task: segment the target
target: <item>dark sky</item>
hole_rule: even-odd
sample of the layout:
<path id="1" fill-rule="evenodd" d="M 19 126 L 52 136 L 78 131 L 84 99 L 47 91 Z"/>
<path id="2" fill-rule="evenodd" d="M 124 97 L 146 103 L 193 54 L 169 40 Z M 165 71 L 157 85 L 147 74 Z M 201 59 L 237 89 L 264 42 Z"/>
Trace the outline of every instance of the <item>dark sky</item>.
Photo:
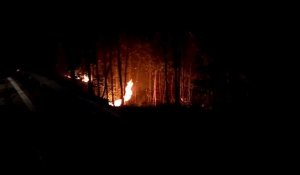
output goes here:
<path id="1" fill-rule="evenodd" d="M 13 28 L 13 30 L 8 29 L 7 31 L 2 33 L 4 48 L 2 53 L 1 64 L 10 65 L 14 67 L 22 66 L 30 69 L 44 67 L 41 69 L 51 69 L 51 67 L 55 62 L 56 51 L 58 42 L 67 37 L 71 44 L 73 39 L 77 41 L 82 41 L 82 43 L 86 43 L 93 39 L 96 33 L 97 29 L 90 25 L 87 25 L 85 29 L 80 28 L 76 28 L 76 24 L 68 26 L 64 25 L 52 24 L 51 23 L 46 25 L 38 25 L 28 24 L 23 26 L 20 24 Z M 242 69 L 246 68 L 255 50 L 255 45 L 252 45 L 254 32 L 253 34 L 247 27 L 249 26 L 234 25 L 226 23 L 219 23 L 221 24 L 198 28 L 192 31 L 200 42 L 202 49 L 215 59 L 219 61 L 220 64 L 236 65 Z M 152 32 L 146 32 L 142 30 L 131 30 L 131 33 L 139 36 L 148 35 Z"/>

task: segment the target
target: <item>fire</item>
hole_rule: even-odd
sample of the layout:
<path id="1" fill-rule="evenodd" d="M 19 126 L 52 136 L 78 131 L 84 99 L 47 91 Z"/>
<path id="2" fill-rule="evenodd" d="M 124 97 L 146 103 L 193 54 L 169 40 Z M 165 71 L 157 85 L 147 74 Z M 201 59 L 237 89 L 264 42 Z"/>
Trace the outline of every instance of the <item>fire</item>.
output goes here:
<path id="1" fill-rule="evenodd" d="M 66 78 L 71 79 L 71 76 L 66 74 L 67 75 L 64 75 Z"/>
<path id="2" fill-rule="evenodd" d="M 121 106 L 122 100 L 123 99 L 119 99 L 114 101 L 114 106 L 118 107 Z M 113 105 L 111 102 L 110 105 Z"/>
<path id="3" fill-rule="evenodd" d="M 86 83 L 90 80 L 89 79 L 87 75 L 84 75 L 82 81 Z"/>
<path id="4" fill-rule="evenodd" d="M 132 91 L 133 83 L 131 79 L 128 83 L 127 81 L 127 85 L 125 89 L 124 102 L 126 102 L 130 100 L 133 93 Z M 118 99 L 114 101 L 114 106 L 118 107 L 121 106 L 122 102 L 122 99 Z M 113 106 L 113 105 L 110 101 L 109 105 Z"/>
<path id="5" fill-rule="evenodd" d="M 126 85 L 125 92 L 124 101 L 126 102 L 130 100 L 133 93 L 132 90 L 133 83 L 131 79 L 128 83 L 127 81 L 127 87 Z"/>

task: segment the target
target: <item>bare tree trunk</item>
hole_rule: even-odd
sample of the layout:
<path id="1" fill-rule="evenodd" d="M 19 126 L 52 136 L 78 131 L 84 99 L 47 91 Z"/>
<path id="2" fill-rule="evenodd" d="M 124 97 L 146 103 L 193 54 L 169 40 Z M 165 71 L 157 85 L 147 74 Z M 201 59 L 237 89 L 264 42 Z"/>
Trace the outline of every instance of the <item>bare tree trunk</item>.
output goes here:
<path id="1" fill-rule="evenodd" d="M 158 100 L 160 103 L 161 99 L 161 93 L 160 95 L 161 91 L 161 87 L 160 76 L 160 71 L 158 71 L 158 76 L 157 74 L 158 78 L 157 82 L 158 80 L 157 84 L 158 88 L 158 92 L 157 97 L 158 95 Z"/>
<path id="2" fill-rule="evenodd" d="M 137 90 L 134 91 L 134 98 L 135 98 L 135 103 L 137 104 Z M 138 74 L 136 75 L 135 87 L 137 87 L 137 82 L 138 82 Z M 136 88 L 137 89 L 137 88 Z"/>
<path id="3" fill-rule="evenodd" d="M 118 99 L 119 99 L 120 94 L 119 91 L 119 84 L 118 69 L 118 65 L 116 65 L 117 69 L 117 74 L 114 78 L 114 84 L 115 88 L 114 86 L 115 92 L 115 94 L 114 94 L 117 100 Z"/>
<path id="4" fill-rule="evenodd" d="M 164 87 L 161 80 L 161 71 L 159 71 L 158 81 L 159 91 L 159 96 L 158 94 L 160 103 L 164 103 L 164 99 L 162 90 L 163 88 L 161 87 Z"/>
<path id="5" fill-rule="evenodd" d="M 150 103 L 150 105 L 152 101 L 151 100 L 151 95 L 152 97 L 151 90 L 151 73 L 152 72 L 148 71 L 148 80 L 147 95 L 147 103 Z"/>
<path id="6" fill-rule="evenodd" d="M 104 94 L 106 94 L 106 96 L 107 100 L 109 96 L 108 91 L 108 81 L 107 83 L 109 71 L 111 69 L 107 69 L 107 72 L 105 76 L 105 83 L 104 81 L 105 85 L 104 90 L 102 96 L 103 98 Z"/>
<path id="7" fill-rule="evenodd" d="M 185 75 L 184 77 L 185 73 L 184 75 L 184 70 L 182 67 L 181 72 L 181 77 L 180 75 L 181 81 L 181 82 L 180 86 L 181 84 L 180 89 L 180 99 L 185 99 Z"/>
<path id="8" fill-rule="evenodd" d="M 129 48 L 127 44 L 126 49 L 126 55 L 125 59 L 124 74 L 124 85 L 126 88 L 127 78 L 127 70 L 128 66 L 129 52 Z M 125 91 L 125 87 L 123 92 L 125 95 L 126 92 Z"/>
<path id="9" fill-rule="evenodd" d="M 181 66 L 181 46 L 180 46 L 182 41 L 181 40 L 181 34 L 179 33 L 175 33 L 174 40 L 173 55 L 173 59 L 174 63 L 173 66 L 175 75 L 174 79 L 175 97 L 175 105 L 180 105 L 180 76 L 181 70 L 180 72 Z"/>
<path id="10" fill-rule="evenodd" d="M 113 58 L 112 53 L 112 49 L 111 47 L 110 54 L 110 64 L 111 78 L 111 86 L 112 100 L 113 106 L 114 104 L 114 89 L 113 74 Z"/>
<path id="11" fill-rule="evenodd" d="M 174 98 L 175 102 L 175 105 L 179 105 L 180 103 L 179 86 L 180 82 L 178 81 L 179 75 L 177 68 L 175 69 L 174 82 L 173 80 L 174 85 L 175 99 Z"/>
<path id="12" fill-rule="evenodd" d="M 156 105 L 156 99 L 157 101 L 156 96 L 156 91 L 157 77 L 156 79 L 157 74 L 157 70 L 155 70 L 154 77 L 153 90 L 153 100 L 155 107 Z"/>
<path id="13" fill-rule="evenodd" d="M 103 98 L 105 93 L 106 95 L 107 100 L 108 98 L 108 84 L 107 79 L 108 81 L 108 76 L 110 68 L 110 64 L 108 68 L 107 67 L 107 61 L 106 54 L 106 50 L 104 50 L 103 53 L 103 59 L 104 69 L 103 67 L 104 73 L 104 89 L 102 95 Z"/>
<path id="14" fill-rule="evenodd" d="M 173 88 L 174 84 L 174 76 L 172 73 L 171 77 L 170 90 L 170 96 L 171 94 L 170 99 L 171 103 L 173 103 L 174 97 L 174 92 L 173 94 L 174 89 L 173 91 L 174 87 Z"/>
<path id="15" fill-rule="evenodd" d="M 89 63 L 87 63 L 87 67 L 86 65 L 89 80 L 88 83 L 88 92 L 89 94 L 93 94 L 93 88 L 92 81 L 91 72 L 91 68 Z"/>
<path id="16" fill-rule="evenodd" d="M 135 72 L 135 78 L 136 76 L 135 83 L 135 88 L 136 90 L 134 92 L 135 103 L 137 103 L 137 96 L 138 90 L 137 92 L 139 85 L 138 86 L 139 78 L 139 69 L 136 69 Z M 139 61 L 138 61 L 138 63 L 141 63 Z M 137 66 L 138 65 L 140 64 L 137 64 Z"/>
<path id="17" fill-rule="evenodd" d="M 191 94 L 192 90 L 191 85 L 191 77 L 192 75 L 191 74 L 192 70 L 191 72 L 192 68 L 192 64 L 190 64 L 189 69 L 189 74 L 188 79 L 189 77 L 188 86 L 188 100 L 190 104 L 191 102 Z"/>
<path id="18" fill-rule="evenodd" d="M 167 55 L 168 57 L 167 50 L 167 45 L 165 45 L 164 48 L 164 72 L 165 76 L 164 74 L 165 78 L 165 100 L 166 104 L 170 104 L 169 91 L 168 75 L 168 62 Z"/>
<path id="19" fill-rule="evenodd" d="M 98 66 L 99 61 L 97 57 L 96 62 L 96 71 L 97 85 L 97 96 L 100 97 L 100 83 L 99 68 L 99 64 Z"/>
<path id="20" fill-rule="evenodd" d="M 118 54 L 117 52 L 118 68 L 119 79 L 120 87 L 120 93 L 121 91 L 120 97 L 122 100 L 122 105 L 124 105 L 123 89 L 122 74 L 122 67 L 121 54 L 121 50 L 120 46 L 121 48 L 120 37 L 119 39 L 118 48 L 117 50 Z"/>

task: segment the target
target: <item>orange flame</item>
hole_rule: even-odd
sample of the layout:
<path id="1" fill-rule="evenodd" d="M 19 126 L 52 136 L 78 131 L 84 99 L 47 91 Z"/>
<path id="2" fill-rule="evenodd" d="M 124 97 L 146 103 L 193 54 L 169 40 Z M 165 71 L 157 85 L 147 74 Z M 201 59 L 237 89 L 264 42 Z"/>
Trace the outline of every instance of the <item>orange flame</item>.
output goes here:
<path id="1" fill-rule="evenodd" d="M 131 79 L 128 83 L 127 81 L 127 85 L 125 89 L 124 102 L 126 102 L 130 100 L 132 96 L 133 92 L 132 91 L 133 83 Z M 118 107 L 121 106 L 122 102 L 122 99 L 118 99 L 114 101 L 114 103 L 113 105 L 110 101 L 109 105 Z"/>
<path id="2" fill-rule="evenodd" d="M 82 81 L 86 83 L 90 80 L 89 79 L 87 75 L 84 75 Z"/>
<path id="3" fill-rule="evenodd" d="M 128 83 L 127 81 L 127 87 L 126 85 L 125 92 L 124 101 L 126 102 L 130 100 L 133 93 L 132 90 L 133 83 L 131 79 Z"/>
<path id="4" fill-rule="evenodd" d="M 68 77 L 66 78 L 71 79 L 71 76 L 69 75 L 65 75 L 65 77 Z"/>

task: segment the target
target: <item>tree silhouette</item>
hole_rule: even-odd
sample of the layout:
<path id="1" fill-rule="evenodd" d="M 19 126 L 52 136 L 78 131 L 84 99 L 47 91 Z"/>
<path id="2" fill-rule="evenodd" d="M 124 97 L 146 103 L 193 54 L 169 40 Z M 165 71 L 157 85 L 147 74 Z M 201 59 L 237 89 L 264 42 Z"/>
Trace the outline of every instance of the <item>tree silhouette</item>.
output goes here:
<path id="1" fill-rule="evenodd" d="M 206 60 L 211 58 L 203 55 L 206 53 L 200 47 L 199 40 L 190 32 L 184 32 L 142 32 L 138 33 L 132 32 L 99 32 L 96 39 L 90 34 L 88 39 L 81 39 L 69 37 L 68 44 L 68 48 L 69 66 L 75 79 L 75 72 L 87 73 L 89 78 L 88 87 L 90 93 L 93 89 L 93 81 L 96 87 L 94 94 L 108 99 L 113 103 L 117 98 L 122 100 L 122 105 L 124 105 L 124 100 L 125 88 L 129 79 L 133 79 L 133 96 L 131 100 L 127 105 L 159 105 L 164 104 L 187 105 L 194 104 L 202 106 L 205 101 L 215 94 L 212 91 L 213 82 L 209 80 L 214 76 L 211 71 L 206 71 L 212 65 Z M 82 72 L 80 62 L 82 58 L 86 72 Z M 82 49 L 84 52 L 83 56 L 78 55 Z"/>

